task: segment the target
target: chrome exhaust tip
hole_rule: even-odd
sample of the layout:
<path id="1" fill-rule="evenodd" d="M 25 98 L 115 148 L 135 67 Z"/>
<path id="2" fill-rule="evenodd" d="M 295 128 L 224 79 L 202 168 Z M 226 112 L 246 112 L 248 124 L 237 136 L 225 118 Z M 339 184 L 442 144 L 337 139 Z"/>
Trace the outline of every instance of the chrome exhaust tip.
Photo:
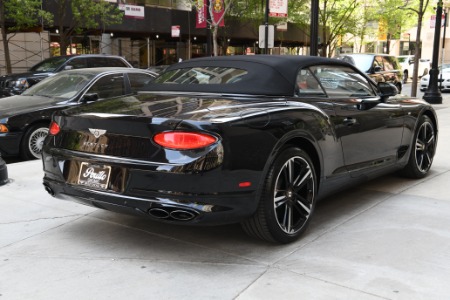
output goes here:
<path id="1" fill-rule="evenodd" d="M 200 214 L 194 210 L 185 209 L 180 207 L 164 205 L 165 206 L 159 206 L 148 209 L 148 214 L 158 219 L 162 219 L 174 221 L 188 221 L 192 220 Z"/>
<path id="2" fill-rule="evenodd" d="M 161 219 L 165 219 L 169 218 L 170 214 L 168 211 L 162 208 L 152 208 L 148 211 L 149 213 L 149 214 L 156 218 Z"/>
<path id="3" fill-rule="evenodd" d="M 173 219 L 183 221 L 188 221 L 194 219 L 196 216 L 197 215 L 189 211 L 183 210 L 175 210 L 171 212 L 170 215 Z"/>

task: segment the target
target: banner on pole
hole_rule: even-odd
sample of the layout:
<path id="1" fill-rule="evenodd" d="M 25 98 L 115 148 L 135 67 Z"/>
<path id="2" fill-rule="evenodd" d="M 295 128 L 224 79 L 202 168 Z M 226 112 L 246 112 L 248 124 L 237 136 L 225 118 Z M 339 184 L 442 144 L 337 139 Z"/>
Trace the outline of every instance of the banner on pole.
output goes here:
<path id="1" fill-rule="evenodd" d="M 207 26 L 207 6 L 206 1 L 209 1 L 207 0 L 197 0 L 197 11 L 196 24 L 196 28 L 206 28 Z"/>
<path id="2" fill-rule="evenodd" d="M 213 7 L 212 12 L 212 18 L 213 23 L 218 25 L 219 27 L 223 27 L 224 25 L 224 14 L 225 10 L 224 5 L 224 1 L 222 0 L 212 0 Z"/>

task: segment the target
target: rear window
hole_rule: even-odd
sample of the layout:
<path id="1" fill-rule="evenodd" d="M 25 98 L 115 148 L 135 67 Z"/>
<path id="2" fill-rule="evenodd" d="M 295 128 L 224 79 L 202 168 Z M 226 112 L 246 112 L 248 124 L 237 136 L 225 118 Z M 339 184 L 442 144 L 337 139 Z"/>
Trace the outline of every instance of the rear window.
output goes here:
<path id="1" fill-rule="evenodd" d="M 155 79 L 154 83 L 173 84 L 229 84 L 237 82 L 243 79 L 247 73 L 247 71 L 242 69 L 227 67 L 194 67 L 190 68 L 185 68 L 167 71 L 157 78 Z"/>
<path id="2" fill-rule="evenodd" d="M 346 56 L 343 60 L 351 63 L 364 72 L 368 72 L 369 70 L 372 66 L 374 61 L 374 57 L 370 55 L 355 55 L 353 56 Z"/>
<path id="3" fill-rule="evenodd" d="M 89 61 L 89 67 L 95 68 L 96 67 L 128 67 L 128 65 L 122 60 L 118 58 L 108 57 L 91 57 L 87 60 Z"/>

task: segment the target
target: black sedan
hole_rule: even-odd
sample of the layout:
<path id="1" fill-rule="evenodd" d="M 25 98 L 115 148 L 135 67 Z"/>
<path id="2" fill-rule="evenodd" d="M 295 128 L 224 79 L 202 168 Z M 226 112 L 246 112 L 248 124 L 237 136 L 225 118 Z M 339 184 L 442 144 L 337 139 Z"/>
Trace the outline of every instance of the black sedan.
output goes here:
<path id="1" fill-rule="evenodd" d="M 64 71 L 46 79 L 33 86 L 20 95 L 0 99 L 0 153 L 3 157 L 20 155 L 23 159 L 33 159 L 41 157 L 42 144 L 48 132 L 51 116 L 55 111 L 88 102 L 135 93 L 155 78 L 155 73 L 143 70 L 130 68 L 90 68 Z"/>
<path id="2" fill-rule="evenodd" d="M 431 166 L 436 149 L 438 126 L 434 108 L 422 100 L 398 97 L 396 87 L 388 83 L 375 83 L 352 65 L 339 60 L 305 56 L 234 56 L 194 59 L 171 66 L 148 86 L 149 91 L 140 93 L 136 96 L 113 99 L 107 108 L 96 103 L 59 112 L 54 117 L 43 149 L 44 183 L 46 190 L 57 198 L 70 199 L 112 211 L 132 213 L 167 222 L 179 224 L 220 224 L 240 222 L 247 233 L 271 242 L 288 243 L 299 237 L 309 224 L 317 200 L 355 183 L 398 170 L 409 177 L 418 178 L 425 177 Z"/>

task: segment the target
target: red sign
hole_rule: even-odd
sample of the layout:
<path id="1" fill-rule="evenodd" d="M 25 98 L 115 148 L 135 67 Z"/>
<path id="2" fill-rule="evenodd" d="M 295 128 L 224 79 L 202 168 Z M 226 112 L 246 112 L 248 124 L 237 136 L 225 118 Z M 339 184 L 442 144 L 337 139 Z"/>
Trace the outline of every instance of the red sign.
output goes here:
<path id="1" fill-rule="evenodd" d="M 288 0 L 269 0 L 269 16 L 274 17 L 287 17 L 288 15 Z"/>
<path id="2" fill-rule="evenodd" d="M 197 9 L 196 28 L 207 28 L 207 23 L 208 3 L 212 4 L 212 9 L 211 22 L 215 25 L 224 26 L 224 15 L 225 9 L 224 4 L 224 0 L 197 0 Z"/>
<path id="3" fill-rule="evenodd" d="M 207 26 L 207 5 L 205 1 L 209 1 L 207 0 L 197 0 L 197 11 L 196 24 L 196 28 L 206 28 Z"/>
<path id="4" fill-rule="evenodd" d="M 436 15 L 432 15 L 430 19 L 430 28 L 435 28 L 436 26 Z M 441 27 L 444 27 L 445 25 L 445 16 L 443 13 L 442 16 Z"/>
<path id="5" fill-rule="evenodd" d="M 212 0 L 211 3 L 213 5 L 212 8 L 212 22 L 213 24 L 217 24 L 218 26 L 223 27 L 224 25 L 224 14 L 225 10 L 224 5 L 224 1 L 222 0 Z"/>
<path id="6" fill-rule="evenodd" d="M 174 37 L 180 37 L 180 27 L 179 25 L 175 25 L 171 27 L 171 36 Z"/>

